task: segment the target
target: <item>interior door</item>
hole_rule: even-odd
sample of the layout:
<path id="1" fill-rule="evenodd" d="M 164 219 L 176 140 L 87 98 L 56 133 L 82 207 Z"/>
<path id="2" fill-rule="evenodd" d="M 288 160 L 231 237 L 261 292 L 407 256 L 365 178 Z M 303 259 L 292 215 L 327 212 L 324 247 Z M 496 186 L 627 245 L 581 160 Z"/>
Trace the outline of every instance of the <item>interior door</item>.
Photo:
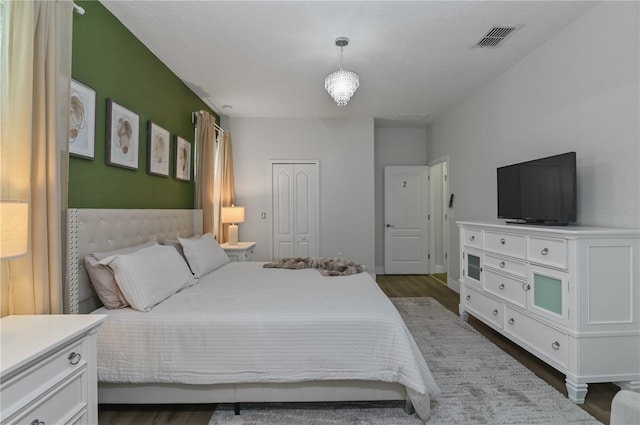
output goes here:
<path id="1" fill-rule="evenodd" d="M 386 166 L 385 174 L 385 274 L 427 274 L 429 270 L 427 237 L 429 196 L 429 188 L 428 184 L 429 166 Z"/>
<path id="2" fill-rule="evenodd" d="M 318 198 L 319 191 L 318 162 L 290 163 L 272 162 L 272 169 L 272 253 L 272 258 L 280 258 L 302 256 L 317 256 L 319 244 L 318 237 L 319 233 Z"/>

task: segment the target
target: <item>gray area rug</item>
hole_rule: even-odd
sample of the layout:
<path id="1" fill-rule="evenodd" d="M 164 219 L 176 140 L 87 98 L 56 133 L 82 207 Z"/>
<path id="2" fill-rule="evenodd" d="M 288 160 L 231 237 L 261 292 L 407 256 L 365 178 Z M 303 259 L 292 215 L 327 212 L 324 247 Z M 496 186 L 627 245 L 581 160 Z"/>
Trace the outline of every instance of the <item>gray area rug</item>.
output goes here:
<path id="1" fill-rule="evenodd" d="M 432 298 L 423 297 L 419 298 L 392 298 L 423 354 L 442 393 L 436 400 L 432 400 L 432 414 L 427 425 L 474 424 L 547 424 L 551 425 L 570 424 L 596 424 L 600 423 L 487 339 Z M 405 414 L 401 403 L 396 402 L 380 403 L 325 403 L 303 404 L 295 403 L 243 404 L 241 415 L 235 416 L 231 405 L 222 405 L 217 408 L 208 425 L 336 425 L 341 424 L 374 425 L 422 425 L 422 421 L 414 415 Z"/>

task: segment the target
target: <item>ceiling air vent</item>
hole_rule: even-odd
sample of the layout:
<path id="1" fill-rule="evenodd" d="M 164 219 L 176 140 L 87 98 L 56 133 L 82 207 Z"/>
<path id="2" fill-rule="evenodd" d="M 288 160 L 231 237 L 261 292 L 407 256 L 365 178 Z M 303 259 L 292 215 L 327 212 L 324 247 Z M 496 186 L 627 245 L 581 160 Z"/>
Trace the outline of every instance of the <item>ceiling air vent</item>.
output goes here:
<path id="1" fill-rule="evenodd" d="M 491 29 L 474 47 L 490 47 L 488 48 L 498 47 L 507 37 L 521 27 L 519 26 L 499 26 Z"/>

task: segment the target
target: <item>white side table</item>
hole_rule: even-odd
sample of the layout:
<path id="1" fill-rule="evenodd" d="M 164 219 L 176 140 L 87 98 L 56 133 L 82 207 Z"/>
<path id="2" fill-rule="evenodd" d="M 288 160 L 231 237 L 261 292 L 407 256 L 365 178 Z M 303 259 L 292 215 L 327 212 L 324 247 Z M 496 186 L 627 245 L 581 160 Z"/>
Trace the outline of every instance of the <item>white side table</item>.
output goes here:
<path id="1" fill-rule="evenodd" d="M 47 424 L 97 424 L 98 416 L 96 346 L 96 333 L 106 315 L 20 315 L 3 317 L 0 322 L 0 396 L 2 403 L 0 416 L 3 424 Z"/>
<path id="2" fill-rule="evenodd" d="M 256 242 L 240 242 L 236 245 L 229 245 L 228 242 L 220 245 L 227 254 L 232 262 L 246 262 L 254 260 L 254 254 L 255 250 Z"/>

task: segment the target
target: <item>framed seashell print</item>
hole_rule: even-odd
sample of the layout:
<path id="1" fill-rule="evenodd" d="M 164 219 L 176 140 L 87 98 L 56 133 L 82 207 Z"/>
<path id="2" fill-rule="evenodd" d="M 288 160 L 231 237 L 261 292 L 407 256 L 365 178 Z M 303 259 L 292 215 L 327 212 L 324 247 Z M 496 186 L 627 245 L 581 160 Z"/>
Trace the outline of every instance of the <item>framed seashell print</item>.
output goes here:
<path id="1" fill-rule="evenodd" d="M 76 157 L 93 160 L 95 156 L 95 125 L 96 103 L 96 92 L 91 88 L 75 80 L 71 80 L 70 91 L 69 134 L 69 154 Z"/>

